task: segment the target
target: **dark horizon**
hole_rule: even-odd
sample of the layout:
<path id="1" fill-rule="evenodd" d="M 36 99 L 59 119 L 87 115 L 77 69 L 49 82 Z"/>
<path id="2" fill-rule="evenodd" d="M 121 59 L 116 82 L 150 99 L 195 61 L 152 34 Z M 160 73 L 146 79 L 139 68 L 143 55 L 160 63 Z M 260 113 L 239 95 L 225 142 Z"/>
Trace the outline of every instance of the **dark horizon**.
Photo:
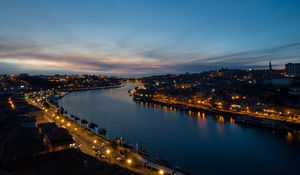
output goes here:
<path id="1" fill-rule="evenodd" d="M 265 65 L 267 66 L 262 66 L 254 68 L 246 68 L 248 67 L 240 68 L 221 67 L 217 67 L 214 69 L 210 69 L 208 68 L 204 70 L 195 71 L 179 72 L 165 72 L 146 74 L 135 74 L 137 75 L 131 74 L 122 74 L 124 75 L 116 74 L 96 73 L 88 73 L 68 72 L 64 72 L 66 73 L 60 72 L 38 73 L 36 72 L 26 72 L 6 73 L 1 73 L 2 75 L 6 74 L 8 75 L 12 75 L 27 74 L 31 76 L 46 76 L 65 75 L 89 75 L 106 76 L 126 78 L 139 78 L 146 77 L 163 75 L 172 74 L 177 75 L 189 73 L 190 74 L 195 74 L 199 73 L 206 72 L 214 71 L 223 69 L 238 70 L 267 70 L 269 69 L 269 65 Z M 285 68 L 284 66 L 280 65 L 277 66 L 272 64 L 272 69 L 275 70 L 284 70 Z"/>

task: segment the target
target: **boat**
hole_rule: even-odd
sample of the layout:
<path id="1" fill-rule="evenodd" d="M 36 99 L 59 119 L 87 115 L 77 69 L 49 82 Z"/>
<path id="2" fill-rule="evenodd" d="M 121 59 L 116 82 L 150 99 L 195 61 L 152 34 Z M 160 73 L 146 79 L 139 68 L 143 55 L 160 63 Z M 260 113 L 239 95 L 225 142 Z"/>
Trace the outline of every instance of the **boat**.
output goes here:
<path id="1" fill-rule="evenodd" d="M 88 121 L 84 119 L 81 119 L 81 123 L 84 124 L 88 124 Z"/>
<path id="2" fill-rule="evenodd" d="M 159 157 L 156 157 L 155 160 L 156 162 L 167 167 L 172 167 L 172 165 L 170 163 L 163 159 Z"/>
<path id="3" fill-rule="evenodd" d="M 149 156 L 149 153 L 146 151 L 140 148 L 139 147 L 137 153 L 144 156 Z"/>
<path id="4" fill-rule="evenodd" d="M 134 145 L 131 144 L 124 141 L 122 143 L 123 148 L 124 147 L 130 149 L 134 149 Z"/>
<path id="5" fill-rule="evenodd" d="M 191 173 L 187 171 L 180 168 L 181 167 L 174 166 L 174 169 L 176 172 L 180 172 L 187 175 L 191 175 Z"/>
<path id="6" fill-rule="evenodd" d="M 92 122 L 89 124 L 89 128 L 98 128 L 98 125 Z"/>
<path id="7" fill-rule="evenodd" d="M 98 133 L 101 135 L 106 135 L 107 134 L 107 130 L 104 128 L 100 128 L 102 129 L 99 129 Z"/>

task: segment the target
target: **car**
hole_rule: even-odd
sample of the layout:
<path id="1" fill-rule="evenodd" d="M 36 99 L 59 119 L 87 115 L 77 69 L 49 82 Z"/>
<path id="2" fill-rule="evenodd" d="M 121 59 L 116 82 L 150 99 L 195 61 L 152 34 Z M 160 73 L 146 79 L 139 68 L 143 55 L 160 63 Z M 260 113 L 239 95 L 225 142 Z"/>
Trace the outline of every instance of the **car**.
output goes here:
<path id="1" fill-rule="evenodd" d="M 107 159 L 107 156 L 103 154 L 100 154 L 100 158 L 105 159 Z"/>
<path id="2" fill-rule="evenodd" d="M 116 160 L 121 161 L 124 159 L 121 157 L 116 157 Z"/>

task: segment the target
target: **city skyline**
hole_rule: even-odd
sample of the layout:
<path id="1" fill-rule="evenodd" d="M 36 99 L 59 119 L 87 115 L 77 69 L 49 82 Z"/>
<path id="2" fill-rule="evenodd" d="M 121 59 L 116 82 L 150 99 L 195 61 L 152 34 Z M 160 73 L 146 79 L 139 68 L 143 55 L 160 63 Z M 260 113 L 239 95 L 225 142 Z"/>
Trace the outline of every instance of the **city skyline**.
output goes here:
<path id="1" fill-rule="evenodd" d="M 0 18 L 2 25 L 0 32 L 0 73 L 54 74 L 58 73 L 67 74 L 76 73 L 126 75 L 148 75 L 168 73 L 198 72 L 222 67 L 235 68 L 266 68 L 271 60 L 274 68 L 280 68 L 289 62 L 297 62 L 300 57 L 300 36 L 299 32 L 300 26 L 298 8 L 300 2 L 292 1 L 253 1 L 249 2 L 239 1 L 139 1 L 95 1 L 91 2 L 75 1 L 69 2 L 47 1 L 1 1 Z"/>

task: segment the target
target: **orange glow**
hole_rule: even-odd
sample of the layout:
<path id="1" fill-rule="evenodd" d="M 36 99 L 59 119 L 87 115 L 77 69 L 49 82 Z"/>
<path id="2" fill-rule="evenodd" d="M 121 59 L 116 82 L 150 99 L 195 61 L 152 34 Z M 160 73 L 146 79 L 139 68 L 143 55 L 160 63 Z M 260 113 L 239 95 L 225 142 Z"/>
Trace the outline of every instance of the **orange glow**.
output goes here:
<path id="1" fill-rule="evenodd" d="M 132 164 L 132 160 L 131 159 L 127 159 L 127 161 L 126 161 L 129 165 Z"/>
<path id="2" fill-rule="evenodd" d="M 219 116 L 218 119 L 219 124 L 220 123 L 224 123 L 224 121 L 225 121 L 223 116 Z"/>
<path id="3" fill-rule="evenodd" d="M 164 171 L 163 170 L 159 170 L 159 174 L 162 175 L 164 174 Z"/>
<path id="4" fill-rule="evenodd" d="M 217 102 L 217 105 L 222 105 L 222 102 Z"/>
<path id="5" fill-rule="evenodd" d="M 11 99 L 10 97 L 9 100 L 10 101 L 8 101 L 12 109 L 15 109 L 15 106 L 12 100 Z"/>
<path id="6" fill-rule="evenodd" d="M 293 138 L 293 137 L 292 133 L 288 132 L 286 136 L 287 142 L 290 143 L 292 142 Z"/>

